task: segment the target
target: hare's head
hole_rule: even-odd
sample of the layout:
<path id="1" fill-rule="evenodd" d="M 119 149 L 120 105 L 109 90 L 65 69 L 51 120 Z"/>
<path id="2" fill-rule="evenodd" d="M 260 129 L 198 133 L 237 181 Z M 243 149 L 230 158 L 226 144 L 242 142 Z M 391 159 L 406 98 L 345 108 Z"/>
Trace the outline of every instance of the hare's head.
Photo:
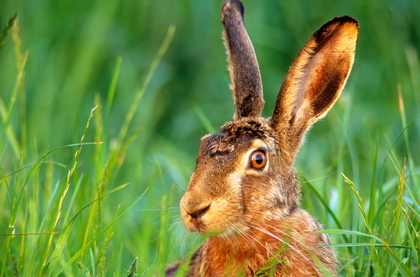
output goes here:
<path id="1" fill-rule="evenodd" d="M 181 213 L 188 229 L 199 233 L 226 235 L 243 232 L 258 223 L 281 219 L 286 216 L 299 205 L 299 183 L 293 167 L 295 157 L 306 132 L 315 121 L 325 116 L 338 98 L 350 72 L 353 63 L 358 31 L 358 24 L 356 20 L 346 16 L 332 19 L 316 31 L 298 55 L 291 67 L 279 92 L 271 118 L 261 118 L 261 112 L 264 104 L 260 74 L 254 50 L 243 24 L 243 6 L 239 0 L 227 0 L 223 6 L 221 15 L 224 26 L 224 35 L 228 56 L 234 99 L 236 110 L 232 121 L 222 126 L 219 133 L 206 136 L 202 138 L 195 171 L 192 175 L 186 192 L 181 201 Z"/>

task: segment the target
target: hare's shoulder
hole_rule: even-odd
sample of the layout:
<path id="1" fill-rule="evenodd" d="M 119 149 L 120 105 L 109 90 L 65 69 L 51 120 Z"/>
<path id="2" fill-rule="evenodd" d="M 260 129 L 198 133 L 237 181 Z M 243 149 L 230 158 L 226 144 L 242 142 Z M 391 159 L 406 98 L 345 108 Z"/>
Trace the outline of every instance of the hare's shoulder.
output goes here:
<path id="1" fill-rule="evenodd" d="M 280 254 L 278 259 L 284 262 L 277 269 L 276 276 L 302 276 L 306 275 L 313 276 L 324 276 L 321 271 L 325 270 L 329 271 L 332 276 L 336 276 L 336 268 L 337 262 L 335 253 L 333 248 L 326 246 L 331 243 L 328 235 L 319 231 L 323 229 L 319 222 L 306 211 L 302 209 L 295 209 L 290 215 L 277 223 L 282 226 L 289 226 L 289 229 L 285 228 L 277 228 L 285 244 L 284 249 Z M 320 261 L 324 269 L 319 268 Z"/>
<path id="2" fill-rule="evenodd" d="M 299 208 L 295 208 L 291 213 L 291 214 L 277 223 L 282 226 L 289 226 L 290 234 L 297 239 L 299 239 L 303 242 L 304 240 L 306 245 L 321 245 L 330 243 L 328 236 L 322 233 L 318 233 L 317 231 L 321 231 L 323 229 L 320 223 L 310 214 L 305 210 Z M 283 227 L 284 231 L 288 232 L 287 231 L 287 227 Z"/>

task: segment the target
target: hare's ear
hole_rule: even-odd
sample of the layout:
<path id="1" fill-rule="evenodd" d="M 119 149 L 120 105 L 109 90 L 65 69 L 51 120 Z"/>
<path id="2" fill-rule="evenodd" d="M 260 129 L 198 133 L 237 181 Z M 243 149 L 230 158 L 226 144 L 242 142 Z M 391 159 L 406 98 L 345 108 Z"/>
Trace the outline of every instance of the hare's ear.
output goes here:
<path id="1" fill-rule="evenodd" d="M 300 52 L 290 68 L 277 98 L 276 105 L 270 121 L 271 126 L 288 137 L 284 138 L 290 143 L 291 151 L 298 149 L 303 135 L 314 122 L 326 115 L 338 98 L 343 88 L 351 70 L 353 64 L 359 27 L 357 20 L 347 16 L 335 18 L 323 25 L 311 38 Z"/>
<path id="2" fill-rule="evenodd" d="M 244 7 L 242 3 L 238 0 L 227 0 L 222 7 L 221 16 L 224 27 L 224 33 L 225 45 L 227 49 L 230 75 L 232 84 L 231 87 L 233 93 L 236 110 L 234 118 L 236 120 L 246 117 L 259 117 L 263 108 L 264 102 L 263 98 L 261 77 L 254 49 L 245 28 L 243 19 Z"/>

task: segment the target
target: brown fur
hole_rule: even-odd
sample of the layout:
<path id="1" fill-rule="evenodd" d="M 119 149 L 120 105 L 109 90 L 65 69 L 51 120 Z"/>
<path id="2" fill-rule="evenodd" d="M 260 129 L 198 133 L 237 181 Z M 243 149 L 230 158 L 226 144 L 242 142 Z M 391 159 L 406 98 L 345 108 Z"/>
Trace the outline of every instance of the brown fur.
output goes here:
<path id="1" fill-rule="evenodd" d="M 316 246 L 329 244 L 329 236 L 314 231 L 322 230 L 320 224 L 305 211 L 299 208 L 300 186 L 294 168 L 294 161 L 305 133 L 314 122 L 325 115 L 338 98 L 349 74 L 353 61 L 358 29 L 357 21 L 349 17 L 335 18 L 321 27 L 299 53 L 282 86 L 272 116 L 267 119 L 260 117 L 263 103 L 261 79 L 254 51 L 243 24 L 243 5 L 237 0 L 227 0 L 221 9 L 228 52 L 236 111 L 233 120 L 222 126 L 220 132 L 202 138 L 196 167 L 180 204 L 182 217 L 188 229 L 209 236 L 192 257 L 189 264 L 189 276 L 323 276 L 323 269 L 336 276 L 336 257 L 332 248 Z M 256 150 L 266 156 L 266 165 L 260 169 L 252 168 L 251 156 Z M 180 263 L 171 265 L 166 276 L 173 276 Z"/>
<path id="2" fill-rule="evenodd" d="M 239 1 L 232 1 L 223 6 L 221 16 L 225 30 L 224 35 L 225 41 L 225 45 L 227 49 L 228 59 L 230 66 L 230 75 L 232 82 L 231 88 L 234 94 L 234 101 L 237 108 L 233 119 L 239 119 L 243 117 L 257 117 L 261 114 L 264 104 L 261 78 L 257 60 L 253 46 L 243 25 L 243 16 L 244 9 L 243 4 Z M 238 25 L 242 25 L 239 29 Z"/>
<path id="3" fill-rule="evenodd" d="M 336 260 L 330 248 L 314 247 L 314 245 L 325 245 L 330 243 L 327 235 L 312 232 L 321 229 L 318 223 L 306 212 L 300 209 L 296 209 L 282 221 L 274 221 L 250 230 L 244 235 L 237 238 L 224 238 L 212 237 L 203 244 L 190 262 L 192 270 L 188 276 L 267 276 L 318 276 L 322 275 L 321 271 L 313 261 L 312 255 L 316 255 L 329 271 L 334 275 Z M 274 270 L 273 274 L 269 275 L 270 271 Z"/>

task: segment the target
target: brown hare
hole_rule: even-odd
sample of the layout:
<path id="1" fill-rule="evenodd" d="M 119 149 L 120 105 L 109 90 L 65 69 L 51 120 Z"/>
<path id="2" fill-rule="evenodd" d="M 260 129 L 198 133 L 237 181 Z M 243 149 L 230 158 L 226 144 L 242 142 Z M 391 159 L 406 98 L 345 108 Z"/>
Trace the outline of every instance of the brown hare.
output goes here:
<path id="1" fill-rule="evenodd" d="M 331 247 L 317 247 L 330 244 L 329 236 L 316 232 L 323 227 L 307 212 L 299 208 L 300 186 L 294 167 L 294 161 L 305 134 L 312 124 L 326 115 L 338 98 L 350 73 L 354 59 L 358 30 L 358 21 L 348 16 L 334 18 L 316 31 L 300 52 L 290 68 L 281 88 L 271 118 L 261 118 L 264 103 L 260 73 L 253 46 L 245 30 L 243 18 L 244 6 L 239 0 L 227 0 L 222 7 L 221 16 L 224 27 L 224 38 L 228 54 L 229 68 L 236 111 L 231 121 L 222 126 L 219 133 L 204 136 L 201 141 L 196 167 L 180 204 L 181 214 L 187 228 L 191 231 L 206 235 L 207 239 L 194 254 L 189 262 L 188 276 L 321 276 L 328 275 L 337 276 L 335 252 Z M 168 267 L 167 276 L 175 275 L 179 263 Z"/>

